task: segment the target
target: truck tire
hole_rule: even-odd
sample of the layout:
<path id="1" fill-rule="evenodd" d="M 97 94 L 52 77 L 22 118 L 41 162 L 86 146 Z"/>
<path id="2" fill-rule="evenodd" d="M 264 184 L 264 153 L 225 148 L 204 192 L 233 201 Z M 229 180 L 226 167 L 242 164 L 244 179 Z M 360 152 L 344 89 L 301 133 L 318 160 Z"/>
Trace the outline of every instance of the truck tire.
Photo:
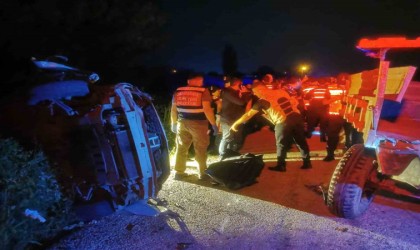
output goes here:
<path id="1" fill-rule="evenodd" d="M 344 155 L 336 167 L 331 179 L 328 190 L 327 205 L 332 213 L 340 217 L 352 219 L 359 216 L 365 212 L 373 200 L 375 190 L 368 180 L 373 171 L 377 172 L 377 165 L 375 164 L 376 156 L 374 150 L 365 148 L 363 144 L 356 144 L 351 147 Z"/>

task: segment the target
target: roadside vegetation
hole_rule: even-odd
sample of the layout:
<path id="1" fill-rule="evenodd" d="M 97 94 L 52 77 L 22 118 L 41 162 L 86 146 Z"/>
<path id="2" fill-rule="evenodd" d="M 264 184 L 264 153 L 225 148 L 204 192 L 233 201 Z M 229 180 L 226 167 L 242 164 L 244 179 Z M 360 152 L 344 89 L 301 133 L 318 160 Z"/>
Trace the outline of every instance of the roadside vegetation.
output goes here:
<path id="1" fill-rule="evenodd" d="M 64 196 L 57 181 L 55 172 L 51 169 L 45 156 L 41 151 L 34 151 L 26 150 L 13 139 L 0 139 L 0 243 L 1 249 L 29 249 L 41 244 L 41 242 L 54 238 L 59 233 L 67 226 L 74 222 L 75 218 L 71 210 L 72 202 Z"/>

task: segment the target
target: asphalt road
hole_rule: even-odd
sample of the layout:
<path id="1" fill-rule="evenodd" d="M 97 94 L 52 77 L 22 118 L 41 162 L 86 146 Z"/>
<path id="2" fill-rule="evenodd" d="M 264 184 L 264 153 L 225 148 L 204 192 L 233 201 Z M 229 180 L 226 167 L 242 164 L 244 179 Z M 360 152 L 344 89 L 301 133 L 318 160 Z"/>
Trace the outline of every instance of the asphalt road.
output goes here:
<path id="1" fill-rule="evenodd" d="M 160 211 L 157 216 L 146 216 L 136 215 L 123 210 L 98 221 L 94 221 L 63 239 L 49 249 L 420 249 L 420 204 L 378 195 L 366 213 L 354 220 L 338 218 L 331 214 L 324 204 L 320 187 L 327 185 L 338 160 L 326 163 L 321 160 L 322 149 L 317 147 L 322 144 L 314 143 L 314 153 L 321 155 L 313 157 L 313 169 L 307 170 L 298 169 L 302 162 L 295 159 L 296 154 L 291 153 L 291 160 L 287 162 L 287 173 L 270 172 L 267 167 L 275 164 L 270 154 L 265 155 L 265 166 L 256 184 L 234 191 L 221 186 L 215 185 L 208 181 L 200 181 L 194 176 L 181 180 L 168 179 L 159 193 L 157 207 Z M 192 162 L 187 172 L 196 173 Z"/>

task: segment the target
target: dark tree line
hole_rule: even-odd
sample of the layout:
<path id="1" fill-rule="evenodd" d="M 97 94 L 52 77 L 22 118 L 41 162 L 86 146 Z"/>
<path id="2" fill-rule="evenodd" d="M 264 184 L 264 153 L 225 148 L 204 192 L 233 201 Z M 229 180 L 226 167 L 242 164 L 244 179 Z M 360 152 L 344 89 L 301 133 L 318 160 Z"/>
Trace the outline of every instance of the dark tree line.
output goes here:
<path id="1" fill-rule="evenodd" d="M 160 11 L 154 1 L 130 0 L 121 1 L 117 0 L 63 0 L 59 1 L 51 0 L 5 0 L 0 2 L 0 27 L 3 33 L 0 37 L 1 62 L 3 66 L 3 84 L 11 86 L 24 80 L 31 57 L 43 58 L 53 55 L 66 55 L 70 60 L 71 64 L 81 68 L 97 71 L 106 77 L 117 77 L 119 70 L 123 68 L 136 67 L 139 56 L 144 52 L 160 45 L 164 39 L 161 29 L 165 22 L 165 16 Z"/>
<path id="2" fill-rule="evenodd" d="M 229 44 L 225 46 L 225 47 L 222 54 L 222 64 L 223 74 L 226 76 L 232 76 L 238 73 L 238 68 L 237 55 L 235 50 L 233 46 Z"/>

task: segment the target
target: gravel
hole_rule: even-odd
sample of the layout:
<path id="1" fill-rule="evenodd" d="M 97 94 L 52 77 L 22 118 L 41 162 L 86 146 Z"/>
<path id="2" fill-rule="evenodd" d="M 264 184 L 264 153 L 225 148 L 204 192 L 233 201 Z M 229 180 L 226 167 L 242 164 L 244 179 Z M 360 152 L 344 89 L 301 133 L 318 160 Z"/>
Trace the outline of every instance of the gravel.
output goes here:
<path id="1" fill-rule="evenodd" d="M 208 182 L 204 185 L 198 181 L 180 181 L 172 180 L 172 175 L 159 192 L 157 206 L 161 212 L 156 216 L 146 216 L 136 215 L 123 210 L 96 221 L 92 221 L 54 244 L 48 249 L 204 249 L 420 249 L 420 214 L 414 211 L 403 210 L 374 203 L 370 209 L 371 211 L 355 220 L 347 220 L 334 217 L 319 216 L 286 207 L 273 203 L 240 195 L 222 188 L 214 188 Z"/>

